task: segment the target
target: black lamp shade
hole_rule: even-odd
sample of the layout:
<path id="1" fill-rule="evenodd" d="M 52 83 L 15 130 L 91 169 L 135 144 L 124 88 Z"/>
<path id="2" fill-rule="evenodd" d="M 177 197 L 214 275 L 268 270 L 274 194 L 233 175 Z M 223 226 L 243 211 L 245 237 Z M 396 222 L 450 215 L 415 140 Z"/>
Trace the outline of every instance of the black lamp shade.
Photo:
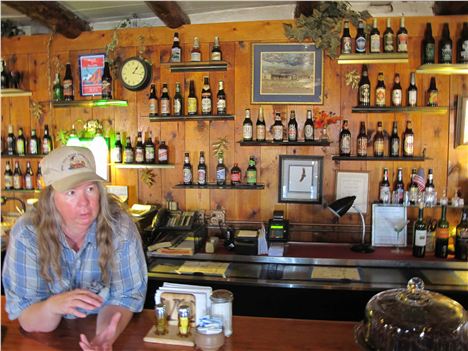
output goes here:
<path id="1" fill-rule="evenodd" d="M 356 196 L 350 196 L 342 198 L 336 200 L 327 206 L 328 209 L 332 212 L 338 217 L 342 217 L 350 209 L 354 202 L 356 198 Z"/>

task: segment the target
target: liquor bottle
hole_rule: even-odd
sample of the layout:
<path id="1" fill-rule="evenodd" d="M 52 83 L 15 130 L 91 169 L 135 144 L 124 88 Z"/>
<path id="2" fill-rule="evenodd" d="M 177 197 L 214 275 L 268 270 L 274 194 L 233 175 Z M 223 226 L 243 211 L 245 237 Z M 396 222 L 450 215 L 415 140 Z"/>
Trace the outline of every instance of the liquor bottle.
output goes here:
<path id="1" fill-rule="evenodd" d="M 221 61 L 222 59 L 222 54 L 219 43 L 219 38 L 220 37 L 216 36 L 214 38 L 214 44 L 211 53 L 211 61 Z"/>
<path id="2" fill-rule="evenodd" d="M 171 53 L 170 62 L 181 62 L 182 54 L 182 50 L 180 46 L 179 36 L 178 32 L 175 32 L 174 35 L 173 40 L 173 44 L 171 49 Z"/>
<path id="3" fill-rule="evenodd" d="M 264 120 L 264 116 L 263 107 L 261 106 L 260 105 L 259 112 L 256 124 L 256 140 L 259 141 L 265 141 L 266 135 L 266 125 Z"/>
<path id="4" fill-rule="evenodd" d="M 161 116 L 169 116 L 171 111 L 170 104 L 170 97 L 168 91 L 167 83 L 163 83 L 163 86 L 161 92 L 160 102 Z"/>
<path id="5" fill-rule="evenodd" d="M 26 169 L 24 177 L 24 188 L 27 190 L 33 190 L 34 188 L 34 175 L 31 166 L 30 161 L 27 161 Z"/>
<path id="6" fill-rule="evenodd" d="M 440 40 L 439 39 L 438 61 L 439 63 L 446 64 L 444 63 L 451 64 L 452 62 L 452 41 L 450 37 L 450 34 L 449 27 L 448 23 L 444 23 L 443 27 L 442 36 Z"/>
<path id="7" fill-rule="evenodd" d="M 384 81 L 384 77 L 383 72 L 379 72 L 378 75 L 378 81 L 376 86 L 375 95 L 375 105 L 379 107 L 384 107 L 386 104 L 386 87 Z"/>
<path id="8" fill-rule="evenodd" d="M 246 109 L 245 112 L 245 118 L 243 122 L 242 133 L 243 131 L 243 140 L 246 141 L 251 141 L 253 138 L 253 124 L 250 117 L 250 109 Z"/>
<path id="9" fill-rule="evenodd" d="M 231 180 L 231 185 L 236 185 L 241 184 L 242 179 L 241 170 L 238 165 L 238 163 L 234 163 L 234 165 L 231 170 L 230 176 Z"/>
<path id="10" fill-rule="evenodd" d="M 400 77 L 398 73 L 396 73 L 394 79 L 394 84 L 392 90 L 391 99 L 392 97 L 392 105 L 398 107 L 402 105 L 402 90 L 400 82 Z"/>
<path id="11" fill-rule="evenodd" d="M 192 172 L 192 166 L 190 162 L 189 152 L 186 152 L 184 157 L 183 174 L 183 182 L 185 185 L 189 185 L 192 184 L 193 173 Z"/>
<path id="12" fill-rule="evenodd" d="M 123 147 L 122 148 L 121 137 L 120 132 L 117 132 L 113 148 L 112 147 L 111 158 L 113 163 L 122 163 Z"/>
<path id="13" fill-rule="evenodd" d="M 127 136 L 126 139 L 126 143 L 124 151 L 124 163 L 126 163 L 130 164 L 134 162 L 134 152 L 131 144 L 131 140 L 130 136 Z"/>
<path id="14" fill-rule="evenodd" d="M 432 34 L 432 27 L 431 23 L 426 23 L 426 27 L 425 34 L 424 38 L 422 42 L 422 46 L 421 50 L 422 56 L 422 64 L 434 64 L 435 62 L 435 42 L 434 38 Z"/>
<path id="15" fill-rule="evenodd" d="M 416 221 L 414 226 L 413 247 L 413 257 L 423 257 L 425 256 L 427 236 L 427 227 L 425 223 L 423 217 L 424 205 L 422 202 L 419 206 L 418 217 L 417 221 Z"/>
<path id="16" fill-rule="evenodd" d="M 181 93 L 181 89 L 180 84 L 179 82 L 176 82 L 175 94 L 173 98 L 173 105 L 172 103 L 173 108 L 173 112 L 174 116 L 182 116 L 183 114 L 184 106 L 183 97 Z"/>
<path id="17" fill-rule="evenodd" d="M 413 168 L 412 171 L 410 179 L 410 183 L 408 189 L 409 201 L 411 205 L 415 205 L 417 201 L 418 193 L 419 191 L 417 183 L 415 181 L 415 177 L 417 173 L 417 172 L 416 168 Z"/>
<path id="18" fill-rule="evenodd" d="M 368 156 L 367 155 L 367 134 L 366 130 L 365 123 L 366 122 L 362 121 L 360 123 L 360 130 L 357 139 L 357 156 L 364 157 Z"/>
<path id="19" fill-rule="evenodd" d="M 381 51 L 381 40 L 380 33 L 377 26 L 377 18 L 373 18 L 373 27 L 370 33 L 370 53 L 380 53 Z"/>
<path id="20" fill-rule="evenodd" d="M 388 169 L 384 167 L 383 173 L 383 177 L 380 183 L 379 184 L 379 201 L 382 203 L 390 203 L 390 184 L 388 174 Z"/>
<path id="21" fill-rule="evenodd" d="M 468 63 L 468 22 L 464 22 L 462 31 L 460 37 L 457 42 L 457 50 L 456 63 L 464 64 Z"/>
<path id="22" fill-rule="evenodd" d="M 60 73 L 56 73 L 53 86 L 53 100 L 56 101 L 60 101 L 64 100 L 64 92 L 62 84 L 61 85 Z"/>
<path id="23" fill-rule="evenodd" d="M 47 124 L 46 124 L 44 128 L 44 133 L 42 143 L 42 154 L 46 155 L 52 151 L 53 149 L 53 144 L 52 139 L 49 134 L 49 128 Z"/>
<path id="24" fill-rule="evenodd" d="M 441 258 L 447 258 L 448 254 L 449 229 L 449 224 L 446 218 L 446 214 L 447 206 L 442 205 L 442 210 L 441 217 L 437 224 L 436 235 L 435 256 Z"/>
<path id="25" fill-rule="evenodd" d="M 23 189 L 23 177 L 21 169 L 18 161 L 15 161 L 15 169 L 13 173 L 13 187 L 15 190 L 19 190 Z"/>
<path id="26" fill-rule="evenodd" d="M 467 261 L 468 259 L 468 209 L 465 208 L 462 213 L 461 222 L 456 226 L 455 249 L 455 259 Z"/>
<path id="27" fill-rule="evenodd" d="M 66 70 L 65 75 L 63 81 L 63 90 L 64 100 L 67 101 L 73 101 L 74 99 L 74 94 L 73 79 L 71 71 L 71 64 L 67 62 L 66 66 Z"/>
<path id="28" fill-rule="evenodd" d="M 13 130 L 13 126 L 8 124 L 7 146 L 7 155 L 14 155 L 16 152 L 16 138 L 14 135 Z"/>
<path id="29" fill-rule="evenodd" d="M 38 167 L 36 175 L 36 187 L 38 190 L 42 190 L 44 186 L 42 173 L 41 166 L 42 165 L 38 164 Z"/>
<path id="30" fill-rule="evenodd" d="M 211 115 L 212 113 L 212 94 L 209 82 L 209 77 L 205 75 L 204 80 L 204 84 L 202 88 L 201 97 L 201 103 L 202 115 Z"/>
<path id="31" fill-rule="evenodd" d="M 169 157 L 168 152 L 168 147 L 165 142 L 166 141 L 161 141 L 159 146 L 158 149 L 158 163 L 163 164 L 167 164 L 168 162 Z"/>
<path id="32" fill-rule="evenodd" d="M 351 54 L 352 52 L 352 39 L 350 35 L 349 26 L 349 21 L 344 21 L 344 25 L 343 34 L 341 38 L 341 53 L 344 54 Z"/>
<path id="33" fill-rule="evenodd" d="M 393 191 L 397 193 L 398 202 L 399 204 L 403 204 L 403 200 L 404 196 L 405 188 L 403 180 L 403 172 L 402 168 L 398 168 L 396 180 L 395 179 L 394 187 Z"/>
<path id="34" fill-rule="evenodd" d="M 218 83 L 217 103 L 217 115 L 225 115 L 227 111 L 226 96 L 224 89 L 224 85 L 222 80 L 221 79 Z"/>
<path id="35" fill-rule="evenodd" d="M 342 127 L 339 137 L 339 150 L 340 156 L 350 156 L 351 154 L 351 134 L 348 128 L 348 122 L 347 120 L 343 120 Z"/>
<path id="36" fill-rule="evenodd" d="M 408 51 L 408 32 L 405 26 L 405 21 L 404 17 L 401 17 L 400 23 L 400 27 L 397 33 L 396 38 L 397 43 L 396 48 L 397 48 L 397 52 L 402 53 L 407 53 Z"/>
<path id="37" fill-rule="evenodd" d="M 112 99 L 112 78 L 110 73 L 109 64 L 107 60 L 105 62 L 102 78 L 102 90 L 101 95 L 103 99 Z"/>
<path id="38" fill-rule="evenodd" d="M 413 157 L 414 155 L 414 133 L 412 129 L 412 123 L 411 121 L 407 121 L 406 126 L 406 128 L 403 135 L 403 156 L 406 157 Z"/>
<path id="39" fill-rule="evenodd" d="M 407 102 L 408 106 L 415 107 L 417 106 L 417 89 L 415 81 L 416 80 L 415 76 L 415 72 L 411 72 L 410 77 L 410 84 L 407 91 Z"/>
<path id="40" fill-rule="evenodd" d="M 158 100 L 156 94 L 156 89 L 155 84 L 151 84 L 150 92 L 149 97 L 149 116 L 152 117 L 157 116 L 158 114 Z"/>
<path id="41" fill-rule="evenodd" d="M 288 141 L 297 141 L 298 129 L 297 121 L 296 120 L 295 115 L 295 111 L 293 110 L 291 110 L 288 125 Z"/>
<path id="42" fill-rule="evenodd" d="M 217 185 L 225 185 L 226 183 L 226 168 L 223 162 L 223 158 L 221 157 L 218 158 L 218 163 L 216 169 L 216 181 Z"/>
<path id="43" fill-rule="evenodd" d="M 307 141 L 313 141 L 314 139 L 314 125 L 312 117 L 312 112 L 311 110 L 307 110 L 306 117 L 306 121 L 305 121 L 303 130 L 304 132 L 304 140 Z"/>
<path id="44" fill-rule="evenodd" d="M 13 174 L 11 170 L 10 162 L 11 161 L 7 160 L 5 165 L 4 178 L 4 188 L 7 190 L 12 190 L 13 188 Z"/>
<path id="45" fill-rule="evenodd" d="M 384 53 L 390 53 L 395 51 L 394 44 L 394 33 L 391 27 L 391 19 L 387 17 L 387 26 L 383 36 L 383 49 Z"/>
<path id="46" fill-rule="evenodd" d="M 362 72 L 358 87 L 358 105 L 361 106 L 370 106 L 370 81 L 368 77 L 368 72 L 367 65 L 363 65 L 362 68 Z"/>
<path id="47" fill-rule="evenodd" d="M 18 130 L 18 136 L 16 139 L 16 154 L 20 156 L 24 156 L 25 154 L 25 150 L 26 142 L 25 138 L 23 134 L 23 129 L 20 127 Z"/>
<path id="48" fill-rule="evenodd" d="M 28 147 L 28 153 L 31 155 L 37 155 L 39 152 L 39 143 L 40 145 L 39 139 L 36 134 L 36 129 L 33 128 L 31 131 L 31 136 L 29 140 Z"/>
<path id="49" fill-rule="evenodd" d="M 194 37 L 194 41 L 192 50 L 191 51 L 191 61 L 194 62 L 200 62 L 201 60 L 201 53 L 200 49 L 199 38 L 198 37 Z"/>
<path id="50" fill-rule="evenodd" d="M 374 136 L 373 144 L 374 156 L 377 157 L 383 157 L 384 155 L 384 136 L 383 132 L 382 123 L 380 120 L 377 124 L 377 131 Z"/>
<path id="51" fill-rule="evenodd" d="M 156 159 L 155 154 L 155 146 L 153 142 L 153 140 L 152 131 L 149 131 L 147 139 L 146 139 L 144 147 L 145 151 L 145 157 L 146 163 L 150 164 L 155 163 Z"/>
<path id="52" fill-rule="evenodd" d="M 436 82 L 435 77 L 431 77 L 430 85 L 427 91 L 427 106 L 438 106 L 438 90 L 436 86 Z"/>
<path id="53" fill-rule="evenodd" d="M 207 168 L 205 162 L 205 160 L 204 151 L 200 151 L 199 161 L 197 170 L 198 178 L 198 185 L 206 185 L 207 183 Z"/>
<path id="54" fill-rule="evenodd" d="M 256 185 L 257 181 L 257 173 L 256 164 L 254 156 L 250 156 L 249 161 L 249 165 L 246 171 L 246 181 L 248 185 Z"/>
<path id="55" fill-rule="evenodd" d="M 195 93 L 194 82 L 193 80 L 190 80 L 188 100 L 187 103 L 188 101 L 187 111 L 188 115 L 196 115 L 198 111 L 197 100 Z"/>
<path id="56" fill-rule="evenodd" d="M 400 139 L 398 135 L 398 130 L 397 121 L 393 121 L 392 133 L 389 142 L 389 156 L 392 157 L 397 157 L 399 156 L 400 144 Z"/>
<path id="57" fill-rule="evenodd" d="M 282 142 L 283 140 L 284 127 L 282 123 L 281 117 L 281 113 L 280 112 L 276 112 L 275 115 L 275 121 L 272 127 L 273 135 L 273 141 L 278 142 Z"/>
<path id="58" fill-rule="evenodd" d="M 364 22 L 359 20 L 357 34 L 355 40 L 355 52 L 358 53 L 365 53 L 366 51 L 366 37 L 364 31 Z"/>
<path id="59" fill-rule="evenodd" d="M 136 163 L 140 163 L 140 164 L 145 162 L 145 150 L 143 142 L 142 133 L 140 130 L 137 135 L 137 142 L 135 148 L 135 153 L 134 162 Z"/>
<path id="60" fill-rule="evenodd" d="M 5 89 L 9 88 L 9 76 L 7 70 L 6 64 L 4 59 L 1 59 L 1 89 Z"/>

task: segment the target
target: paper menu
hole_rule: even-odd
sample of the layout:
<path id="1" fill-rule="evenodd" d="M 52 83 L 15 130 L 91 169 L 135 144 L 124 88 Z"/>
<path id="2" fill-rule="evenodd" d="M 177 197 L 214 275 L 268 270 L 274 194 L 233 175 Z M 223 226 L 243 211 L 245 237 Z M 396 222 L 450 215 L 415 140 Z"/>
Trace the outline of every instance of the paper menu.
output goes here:
<path id="1" fill-rule="evenodd" d="M 322 267 L 318 266 L 313 268 L 311 276 L 311 279 L 319 279 L 340 280 L 344 279 L 355 280 L 360 281 L 360 275 L 358 269 L 354 267 Z"/>
<path id="2" fill-rule="evenodd" d="M 187 261 L 181 265 L 177 270 L 176 268 L 176 273 L 181 274 L 193 274 L 197 273 L 205 275 L 226 277 L 225 274 L 229 266 L 229 263 L 220 262 L 200 261 Z"/>

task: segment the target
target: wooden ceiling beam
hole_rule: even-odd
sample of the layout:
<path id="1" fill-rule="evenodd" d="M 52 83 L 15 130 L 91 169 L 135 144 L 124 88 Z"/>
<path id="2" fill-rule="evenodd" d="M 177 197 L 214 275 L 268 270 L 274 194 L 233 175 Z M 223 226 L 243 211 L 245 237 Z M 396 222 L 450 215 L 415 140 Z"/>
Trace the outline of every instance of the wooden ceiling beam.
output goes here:
<path id="1" fill-rule="evenodd" d="M 4 4 L 39 22 L 55 32 L 61 34 L 67 38 L 72 39 L 76 39 L 83 31 L 91 31 L 92 29 L 88 22 L 84 20 L 66 8 L 61 5 L 56 1 L 3 1 Z"/>
<path id="2" fill-rule="evenodd" d="M 468 1 L 435 1 L 433 7 L 433 11 L 434 15 L 442 16 L 449 15 L 464 15 L 468 14 Z"/>
<path id="3" fill-rule="evenodd" d="M 153 12 L 156 16 L 160 18 L 165 25 L 170 28 L 177 28 L 183 25 L 191 23 L 189 18 L 187 14 L 180 8 L 179 4 L 175 1 L 144 1 L 147 5 Z"/>

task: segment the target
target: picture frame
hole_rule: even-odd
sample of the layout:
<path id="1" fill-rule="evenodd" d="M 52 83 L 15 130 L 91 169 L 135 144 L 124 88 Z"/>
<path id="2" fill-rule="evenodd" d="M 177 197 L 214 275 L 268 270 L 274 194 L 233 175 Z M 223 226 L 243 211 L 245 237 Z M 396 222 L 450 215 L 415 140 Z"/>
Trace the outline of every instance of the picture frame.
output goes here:
<path id="1" fill-rule="evenodd" d="M 323 156 L 286 155 L 279 155 L 279 183 L 278 202 L 322 204 L 322 188 L 323 166 Z"/>
<path id="2" fill-rule="evenodd" d="M 323 50 L 312 44 L 284 43 L 280 44 L 270 43 L 252 43 L 252 85 L 251 100 L 252 104 L 323 104 Z"/>
<path id="3" fill-rule="evenodd" d="M 368 199 L 369 172 L 345 171 L 336 171 L 336 200 L 348 196 L 356 196 L 353 206 L 357 206 L 363 214 L 367 213 Z M 348 213 L 358 213 L 352 206 L 348 211 Z"/>
<path id="4" fill-rule="evenodd" d="M 458 98 L 456 119 L 455 128 L 455 147 L 463 145 L 468 145 L 468 96 L 459 96 Z"/>
<path id="5" fill-rule="evenodd" d="M 397 204 L 374 204 L 372 206 L 372 238 L 371 242 L 374 247 L 407 247 L 407 225 L 409 221 L 407 219 L 407 208 Z"/>
<path id="6" fill-rule="evenodd" d="M 101 96 L 102 92 L 102 78 L 104 67 L 105 58 L 105 54 L 99 54 L 80 55 L 78 59 L 79 61 L 80 91 L 80 95 L 84 97 L 87 96 Z"/>

